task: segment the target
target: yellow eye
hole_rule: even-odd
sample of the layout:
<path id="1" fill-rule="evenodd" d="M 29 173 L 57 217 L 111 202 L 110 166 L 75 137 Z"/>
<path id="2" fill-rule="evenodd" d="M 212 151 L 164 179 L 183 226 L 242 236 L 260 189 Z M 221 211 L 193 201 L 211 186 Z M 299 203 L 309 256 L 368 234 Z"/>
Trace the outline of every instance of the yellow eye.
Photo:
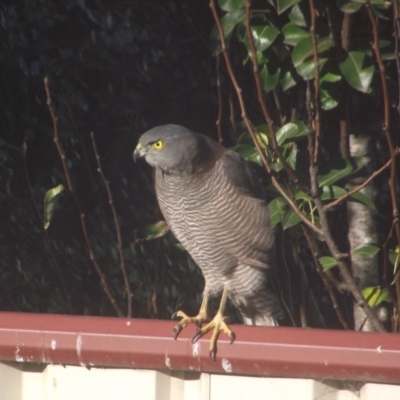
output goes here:
<path id="1" fill-rule="evenodd" d="M 161 150 L 164 146 L 165 143 L 161 140 L 158 141 L 153 143 L 152 146 L 153 148 L 157 150 Z"/>

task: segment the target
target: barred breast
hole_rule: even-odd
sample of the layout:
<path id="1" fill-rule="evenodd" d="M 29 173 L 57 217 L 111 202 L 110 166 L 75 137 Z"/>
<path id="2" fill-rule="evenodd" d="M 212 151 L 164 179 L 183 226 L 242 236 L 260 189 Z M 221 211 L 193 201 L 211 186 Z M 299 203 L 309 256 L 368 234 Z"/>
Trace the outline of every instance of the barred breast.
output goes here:
<path id="1" fill-rule="evenodd" d="M 273 325 L 276 317 L 282 316 L 281 307 L 274 293 L 269 286 L 269 278 L 275 267 L 274 238 L 270 225 L 269 213 L 265 202 L 235 185 L 226 170 L 225 159 L 223 157 L 216 161 L 214 167 L 205 172 L 180 176 L 164 174 L 161 170 L 156 169 L 156 190 L 160 208 L 172 232 L 190 254 L 202 271 L 205 279 L 205 291 L 215 294 L 222 290 L 224 286 L 228 286 L 230 298 L 239 309 L 246 323 L 253 323 L 265 325 Z"/>

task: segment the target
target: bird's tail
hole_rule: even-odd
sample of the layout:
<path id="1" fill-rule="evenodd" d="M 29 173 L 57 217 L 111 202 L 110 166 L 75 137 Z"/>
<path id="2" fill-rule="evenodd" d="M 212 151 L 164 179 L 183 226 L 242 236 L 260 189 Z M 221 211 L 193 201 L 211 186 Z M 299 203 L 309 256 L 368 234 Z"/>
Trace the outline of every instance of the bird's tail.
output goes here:
<path id="1" fill-rule="evenodd" d="M 275 317 L 266 315 L 264 314 L 259 314 L 254 317 L 250 318 L 243 316 L 242 315 L 244 323 L 244 324 L 248 325 L 265 326 L 279 326 L 277 319 Z"/>

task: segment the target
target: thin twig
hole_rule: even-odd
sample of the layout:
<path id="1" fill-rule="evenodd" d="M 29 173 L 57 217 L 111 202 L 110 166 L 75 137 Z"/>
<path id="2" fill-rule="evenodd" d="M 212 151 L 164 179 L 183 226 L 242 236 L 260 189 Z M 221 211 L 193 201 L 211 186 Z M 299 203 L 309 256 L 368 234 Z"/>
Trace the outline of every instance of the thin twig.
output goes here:
<path id="1" fill-rule="evenodd" d="M 264 100 L 259 73 L 257 61 L 257 53 L 251 29 L 251 20 L 250 16 L 251 12 L 250 7 L 250 0 L 246 0 L 245 3 L 246 17 L 245 22 L 246 32 L 249 43 L 251 54 L 251 58 L 253 66 L 253 75 L 254 77 L 258 100 L 265 120 L 267 124 L 271 136 L 273 148 L 289 178 L 298 188 L 308 193 L 309 189 L 302 185 L 298 178 L 291 167 L 281 153 L 274 129 L 272 121 Z"/>
<path id="2" fill-rule="evenodd" d="M 388 263 L 389 265 L 388 249 L 389 243 L 393 235 L 394 225 L 394 220 L 388 234 L 382 246 L 383 256 L 383 279 L 387 291 L 394 309 L 393 313 L 392 322 L 392 332 L 399 332 L 399 312 L 398 305 L 396 299 L 393 294 L 391 289 L 388 274 Z M 396 296 L 399 296 L 398 292 Z"/>
<path id="3" fill-rule="evenodd" d="M 359 191 L 370 183 L 374 178 L 380 174 L 389 167 L 391 163 L 391 159 L 389 159 L 382 167 L 375 171 L 361 184 L 355 188 L 349 191 L 345 194 L 330 203 L 326 204 L 324 207 L 325 210 L 328 210 L 336 206 L 342 202 L 344 200 L 351 196 L 355 193 Z M 396 155 L 400 154 L 400 148 L 396 149 Z"/>
<path id="4" fill-rule="evenodd" d="M 109 235 L 105 211 L 102 199 L 95 179 L 93 173 L 92 169 L 89 162 L 89 159 L 84 141 L 81 134 L 74 121 L 70 107 L 67 101 L 64 101 L 67 110 L 67 114 L 70 122 L 78 140 L 80 144 L 81 150 L 83 157 L 85 168 L 88 174 L 91 183 L 91 187 L 94 191 L 95 196 L 97 200 L 97 204 L 99 205 L 100 213 L 101 217 L 100 218 L 101 231 L 103 240 L 103 247 L 105 251 L 105 258 L 106 260 L 105 265 L 111 265 L 111 259 L 110 250 L 108 244 L 108 239 Z"/>
<path id="5" fill-rule="evenodd" d="M 398 92 L 398 99 L 397 110 L 400 115 L 400 62 L 399 47 L 400 25 L 400 20 L 398 6 L 398 0 L 392 0 L 394 13 L 393 14 L 393 20 L 395 47 L 395 57 L 397 70 Z"/>
<path id="6" fill-rule="evenodd" d="M 60 285 L 65 308 L 68 313 L 72 313 L 72 311 L 64 281 L 62 274 L 61 269 L 53 252 L 50 240 L 47 232 L 44 228 L 44 222 L 38 206 L 34 196 L 33 189 L 31 185 L 30 179 L 26 162 L 27 143 L 24 140 L 22 147 L 22 153 L 23 163 L 26 181 L 28 186 L 31 198 L 37 217 L 40 222 L 41 227 L 40 229 L 42 234 L 44 247 L 49 255 L 50 264 L 57 274 Z"/>
<path id="7" fill-rule="evenodd" d="M 82 229 L 91 261 L 95 269 L 99 276 L 103 286 L 104 291 L 119 317 L 123 317 L 124 316 L 113 295 L 112 294 L 105 276 L 99 264 L 96 259 L 92 245 L 89 238 L 85 215 L 81 210 L 74 190 L 70 173 L 67 166 L 65 153 L 59 137 L 58 124 L 58 120 L 54 112 L 49 86 L 49 81 L 48 77 L 44 77 L 44 85 L 46 93 L 48 107 L 51 117 L 53 125 L 54 142 L 55 142 L 62 164 L 65 177 L 66 177 L 68 188 L 74 199 L 75 205 L 78 211 Z"/>
<path id="8" fill-rule="evenodd" d="M 342 326 L 346 330 L 350 329 L 346 320 L 337 302 L 336 296 L 331 283 L 324 272 L 319 260 L 320 254 L 317 244 L 314 237 L 310 233 L 307 227 L 301 225 L 303 233 L 306 239 L 312 254 L 317 271 L 320 276 L 323 283 L 327 290 L 332 303 L 333 308 L 336 314 L 338 319 Z"/>
<path id="9" fill-rule="evenodd" d="M 114 223 L 117 235 L 118 248 L 120 260 L 120 265 L 125 285 L 126 292 L 127 296 L 127 318 L 131 318 L 132 314 L 132 304 L 131 306 L 132 298 L 131 291 L 124 257 L 123 253 L 122 238 L 120 225 L 114 203 L 109 181 L 105 177 L 98 152 L 94 134 L 95 133 L 91 132 L 92 143 L 97 163 L 99 173 L 103 181 L 106 188 L 109 204 L 112 211 Z"/>
<path id="10" fill-rule="evenodd" d="M 370 1 L 368 0 L 365 5 L 367 9 L 373 32 L 373 37 L 372 48 L 374 52 L 379 69 L 379 73 L 381 80 L 382 92 L 384 108 L 383 130 L 385 134 L 386 139 L 389 150 L 391 162 L 390 169 L 389 185 L 392 205 L 393 221 L 395 225 L 395 229 L 397 242 L 397 245 L 400 246 L 400 226 L 398 206 L 397 202 L 396 183 L 396 154 L 390 130 L 389 99 L 385 70 L 382 59 L 379 46 L 379 38 L 377 22 L 371 7 Z M 395 278 L 396 290 L 400 295 L 400 274 L 396 274 Z M 398 303 L 398 308 L 400 308 L 400 297 L 397 299 Z"/>
<path id="11" fill-rule="evenodd" d="M 318 162 L 319 143 L 321 134 L 320 119 L 320 111 L 319 78 L 319 62 L 317 41 L 315 31 L 315 13 L 316 13 L 313 0 L 309 0 L 311 19 L 310 29 L 311 39 L 313 49 L 314 67 L 315 74 L 314 83 L 315 110 L 315 115 L 313 120 L 315 129 L 315 136 L 314 151 L 312 156 L 314 160 L 314 164 Z"/>
<path id="12" fill-rule="evenodd" d="M 264 166 L 264 167 L 270 175 L 272 184 L 285 199 L 299 218 L 317 234 L 322 235 L 322 231 L 309 220 L 307 218 L 299 209 L 294 201 L 286 192 L 282 187 L 274 175 L 267 159 L 259 144 L 255 135 L 253 127 L 248 118 L 244 101 L 242 94 L 242 90 L 237 82 L 227 50 L 223 29 L 219 19 L 216 7 L 215 0 L 211 0 L 210 5 L 219 34 L 220 38 L 222 51 L 227 69 L 229 75 L 237 95 L 240 107 L 242 113 L 241 116 L 251 137 Z"/>
<path id="13" fill-rule="evenodd" d="M 222 115 L 222 95 L 221 90 L 220 69 L 220 56 L 218 53 L 216 56 L 216 64 L 217 80 L 217 84 L 218 106 L 218 115 L 216 123 L 217 129 L 217 130 L 218 141 L 221 145 L 223 141 L 221 125 Z"/>
<path id="14" fill-rule="evenodd" d="M 339 249 L 331 233 L 326 211 L 318 192 L 318 188 L 317 175 L 318 169 L 315 158 L 316 153 L 315 148 L 316 143 L 312 112 L 311 107 L 310 91 L 308 87 L 306 104 L 308 115 L 308 148 L 310 164 L 309 168 L 309 172 L 311 188 L 311 193 L 319 215 L 321 227 L 325 241 L 333 257 L 336 259 L 341 276 L 354 298 L 358 306 L 362 308 L 370 320 L 372 325 L 376 331 L 381 332 L 385 331 L 380 321 L 375 313 L 364 299 L 360 290 L 357 286 L 353 277 L 350 272 L 349 256 L 342 253 Z"/>

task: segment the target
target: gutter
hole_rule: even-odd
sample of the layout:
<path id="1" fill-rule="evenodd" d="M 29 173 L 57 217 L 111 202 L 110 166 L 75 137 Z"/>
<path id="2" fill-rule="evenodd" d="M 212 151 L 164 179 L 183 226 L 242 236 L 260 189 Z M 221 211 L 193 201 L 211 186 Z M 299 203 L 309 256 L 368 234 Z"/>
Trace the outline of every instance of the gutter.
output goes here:
<path id="1" fill-rule="evenodd" d="M 241 325 L 230 325 L 237 336 L 234 344 L 229 345 L 229 338 L 221 334 L 218 341 L 217 357 L 215 362 L 210 359 L 208 353 L 208 344 L 210 333 L 193 345 L 190 340 L 195 332 L 194 326 L 189 326 L 182 331 L 177 341 L 172 340 L 172 332 L 175 322 L 169 321 L 57 315 L 0 312 L 0 360 L 21 363 L 80 365 L 84 367 L 107 367 L 194 371 L 240 375 L 340 380 L 400 384 L 400 335 L 388 333 L 373 333 L 277 327 L 253 327 Z"/>

